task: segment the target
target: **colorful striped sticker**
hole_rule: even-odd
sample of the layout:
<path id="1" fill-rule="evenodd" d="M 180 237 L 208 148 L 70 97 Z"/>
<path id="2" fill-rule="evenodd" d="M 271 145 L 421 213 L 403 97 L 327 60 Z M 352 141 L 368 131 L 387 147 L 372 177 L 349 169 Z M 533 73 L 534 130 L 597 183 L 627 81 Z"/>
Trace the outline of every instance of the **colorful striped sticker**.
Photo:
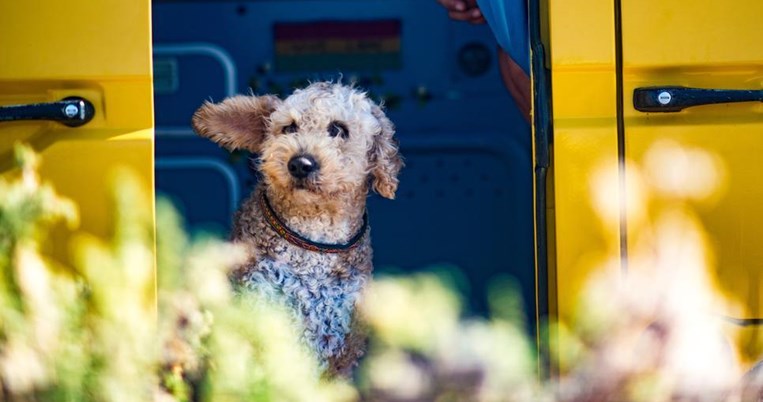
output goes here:
<path id="1" fill-rule="evenodd" d="M 280 72 L 294 72 L 336 70 L 345 71 L 400 69 L 402 64 L 401 47 L 401 24 L 399 20 L 374 20 L 372 21 L 323 21 L 292 23 L 275 23 L 274 27 L 275 69 Z"/>

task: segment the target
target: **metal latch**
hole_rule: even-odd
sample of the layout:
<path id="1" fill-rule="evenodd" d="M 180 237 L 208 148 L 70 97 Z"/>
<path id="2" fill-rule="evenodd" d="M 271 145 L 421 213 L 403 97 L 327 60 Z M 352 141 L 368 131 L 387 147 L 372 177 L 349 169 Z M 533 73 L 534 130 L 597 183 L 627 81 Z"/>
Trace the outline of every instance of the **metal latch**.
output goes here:
<path id="1" fill-rule="evenodd" d="M 0 106 L 0 121 L 46 120 L 56 121 L 70 127 L 76 127 L 81 126 L 89 122 L 95 114 L 95 110 L 93 104 L 89 101 L 80 97 L 68 97 L 60 101 L 46 103 Z"/>
<path id="2" fill-rule="evenodd" d="M 635 109 L 642 112 L 678 112 L 688 107 L 711 104 L 759 101 L 763 101 L 763 90 L 737 90 L 693 88 L 678 86 L 668 86 L 664 87 L 644 87 L 635 89 L 633 95 L 633 104 Z"/>

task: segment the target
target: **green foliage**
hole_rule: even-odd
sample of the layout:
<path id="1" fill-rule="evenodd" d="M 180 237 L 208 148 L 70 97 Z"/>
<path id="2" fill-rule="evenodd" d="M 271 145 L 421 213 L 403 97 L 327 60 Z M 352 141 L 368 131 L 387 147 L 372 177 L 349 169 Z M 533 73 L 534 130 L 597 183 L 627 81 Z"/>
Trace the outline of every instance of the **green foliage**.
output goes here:
<path id="1" fill-rule="evenodd" d="M 740 393 L 733 382 L 737 366 L 714 336 L 711 320 L 664 302 L 679 282 L 655 283 L 655 276 L 631 273 L 627 281 L 613 274 L 595 282 L 580 304 L 581 319 L 577 327 L 553 326 L 542 335 L 556 340 L 550 346 L 563 359 L 561 378 L 540 383 L 534 341 L 526 336 L 518 288 L 509 278 L 499 278 L 489 290 L 490 319 L 463 318 L 458 278 L 448 266 L 425 273 L 376 278 L 359 309 L 370 335 L 368 353 L 357 372 L 356 382 L 322 376 L 316 360 L 299 340 L 299 325 L 284 309 L 250 294 L 235 294 L 228 280 L 229 270 L 247 258 L 245 249 L 211 238 L 189 238 L 176 211 L 165 201 L 157 201 L 155 238 L 150 205 L 136 178 L 126 171 L 114 172 L 114 226 L 112 239 L 97 238 L 77 231 L 77 208 L 37 177 L 38 158 L 27 147 L 16 147 L 19 168 L 0 180 L 0 401 L 159 401 L 163 402 L 274 401 L 583 401 L 736 400 Z M 72 233 L 72 264 L 64 265 L 46 257 L 41 249 L 53 227 L 67 226 Z M 763 374 L 749 374 L 742 393 L 754 399 L 761 395 Z"/>
<path id="2" fill-rule="evenodd" d="M 534 353 L 529 341 L 515 312 L 504 316 L 496 313 L 491 320 L 475 319 L 463 320 L 459 300 L 447 284 L 452 283 L 447 276 L 425 273 L 413 275 L 377 278 L 362 308 L 372 333 L 369 355 L 361 368 L 362 380 L 360 387 L 367 399 L 381 401 L 519 401 L 542 400 L 543 393 L 537 380 Z M 495 308 L 502 309 L 501 296 L 494 297 Z"/>
<path id="3" fill-rule="evenodd" d="M 118 211 L 114 240 L 110 243 L 78 232 L 73 241 L 74 265 L 69 267 L 45 258 L 39 245 L 48 240 L 46 233 L 54 224 L 65 223 L 72 229 L 77 225 L 77 212 L 73 203 L 56 194 L 49 185 L 41 183 L 37 173 L 37 158 L 30 149 L 18 145 L 16 152 L 19 170 L 0 180 L 0 225 L 3 237 L 0 264 L 3 274 L 0 291 L 0 328 L 2 335 L 0 362 L 0 379 L 7 400 L 94 401 L 144 401 L 152 398 L 155 366 L 155 332 L 153 260 L 153 228 L 146 216 L 147 200 L 139 195 L 139 187 L 130 174 L 120 172 L 115 179 L 121 184 L 113 200 Z"/>
<path id="4" fill-rule="evenodd" d="M 346 381 L 322 379 L 316 361 L 299 342 L 294 323 L 282 308 L 250 296 L 235 296 L 226 277 L 230 268 L 245 259 L 245 251 L 228 243 L 211 239 L 190 240 L 184 232 L 178 215 L 166 201 L 157 202 L 158 236 L 155 243 L 152 211 L 136 177 L 126 171 L 113 172 L 113 203 L 114 219 L 113 238 L 104 240 L 76 230 L 78 213 L 73 203 L 58 195 L 49 185 L 41 184 L 37 172 L 38 159 L 29 148 L 17 147 L 18 170 L 0 180 L 0 324 L 0 401 L 226 401 L 339 401 L 356 399 L 356 392 Z M 39 246 L 49 240 L 46 233 L 65 222 L 74 236 L 71 245 L 73 262 L 65 266 L 43 256 Z"/>

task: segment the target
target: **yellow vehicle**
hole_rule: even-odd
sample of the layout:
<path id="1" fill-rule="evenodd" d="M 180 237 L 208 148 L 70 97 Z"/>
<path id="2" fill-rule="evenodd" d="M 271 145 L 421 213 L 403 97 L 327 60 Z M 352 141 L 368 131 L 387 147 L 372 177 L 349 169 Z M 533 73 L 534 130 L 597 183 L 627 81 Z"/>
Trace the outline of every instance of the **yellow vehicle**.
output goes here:
<path id="1" fill-rule="evenodd" d="M 80 209 L 80 230 L 105 239 L 109 239 L 113 226 L 113 211 L 109 196 L 110 177 L 118 167 L 126 167 L 138 174 L 145 192 L 153 198 L 153 140 L 153 104 L 151 56 L 150 1 L 127 1 L 67 2 L 49 1 L 4 2 L 0 8 L 0 121 L 0 171 L 12 167 L 14 142 L 25 142 L 42 155 L 41 173 L 43 180 L 53 182 L 58 192 L 76 202 Z M 53 254 L 65 261 L 69 259 L 68 241 L 62 238 L 50 244 Z M 153 215 L 153 200 L 150 205 Z"/>
<path id="2" fill-rule="evenodd" d="M 763 2 L 753 0 L 730 3 L 718 0 L 683 2 L 650 0 L 580 1 L 549 0 L 531 5 L 534 67 L 535 113 L 535 163 L 536 231 L 539 307 L 560 320 L 574 320 L 573 304 L 591 273 L 613 254 L 617 261 L 606 269 L 620 269 L 624 275 L 640 268 L 637 259 L 648 231 L 653 231 L 660 211 L 668 209 L 682 211 L 707 231 L 704 235 L 714 255 L 707 266 L 709 276 L 722 294 L 742 307 L 716 312 L 742 333 L 738 342 L 743 356 L 751 360 L 760 356 L 763 316 L 763 186 L 759 180 L 763 165 L 759 152 L 763 147 L 763 24 Z M 701 194 L 667 194 L 654 190 L 681 170 L 684 178 L 673 185 L 681 186 L 716 186 L 716 191 Z M 590 182 L 604 169 L 612 172 L 608 193 L 597 195 Z M 663 153 L 662 165 L 655 171 L 655 155 L 667 147 L 678 151 Z M 602 217 L 601 196 L 616 205 Z"/>

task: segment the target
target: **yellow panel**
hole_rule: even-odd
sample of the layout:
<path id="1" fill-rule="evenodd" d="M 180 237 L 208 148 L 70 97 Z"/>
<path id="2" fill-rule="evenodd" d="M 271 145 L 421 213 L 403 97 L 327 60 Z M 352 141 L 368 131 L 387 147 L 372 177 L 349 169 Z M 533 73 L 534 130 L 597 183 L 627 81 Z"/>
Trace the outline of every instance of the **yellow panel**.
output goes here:
<path id="1" fill-rule="evenodd" d="M 151 75 L 150 28 L 150 2 L 146 0 L 57 1 L 49 0 L 0 1 L 0 44 L 0 61 L 0 79 L 23 80 L 54 79 L 71 80 L 82 79 L 91 83 L 94 78 L 113 77 L 144 79 Z"/>
<path id="2" fill-rule="evenodd" d="M 605 258 L 619 243 L 619 226 L 617 219 L 608 221 L 601 220 L 595 211 L 591 195 L 591 178 L 601 169 L 617 169 L 616 95 L 613 8 L 613 2 L 609 0 L 593 0 L 582 3 L 563 0 L 549 0 L 550 49 L 552 78 L 554 141 L 551 182 L 553 199 L 549 201 L 549 222 L 552 234 L 549 250 L 549 293 L 550 314 L 568 323 L 572 320 L 575 301 L 592 270 L 602 266 Z"/>
<path id="3" fill-rule="evenodd" d="M 564 321 L 571 320 L 581 290 L 593 270 L 604 266 L 608 257 L 619 248 L 619 227 L 618 220 L 602 220 L 594 207 L 591 195 L 593 177 L 603 171 L 617 172 L 617 160 L 612 154 L 616 155 L 617 144 L 612 122 L 598 127 L 590 125 L 576 128 L 568 128 L 561 124 L 555 128 L 554 162 L 555 166 L 554 176 L 556 235 L 555 233 L 556 255 L 556 272 L 558 315 Z M 612 192 L 614 204 L 618 204 L 616 187 Z"/>
<path id="4" fill-rule="evenodd" d="M 549 0 L 549 20 L 551 53 L 554 68 L 558 68 L 564 65 L 573 65 L 577 67 L 588 65 L 603 65 L 614 69 L 614 41 L 613 2 L 602 0 L 579 1 Z"/>
<path id="5" fill-rule="evenodd" d="M 763 2 L 756 0 L 738 0 L 731 6 L 724 0 L 703 0 L 690 3 L 655 0 L 623 0 L 623 55 L 624 71 L 626 156 L 635 160 L 638 168 L 648 168 L 647 151 L 656 144 L 670 141 L 674 144 L 714 155 L 720 167 L 720 186 L 709 199 L 687 202 L 683 207 L 696 213 L 709 238 L 713 257 L 708 268 L 719 289 L 724 295 L 741 303 L 744 309 L 728 309 L 722 313 L 735 318 L 763 318 L 763 246 L 763 188 L 760 184 L 760 173 L 763 169 L 763 106 L 760 102 L 692 107 L 676 114 L 642 113 L 634 110 L 630 96 L 636 87 L 668 85 L 724 89 L 763 89 L 763 23 Z M 743 354 L 757 353 L 761 344 L 758 329 L 746 328 L 746 339 L 738 343 Z M 659 197 L 651 203 L 653 209 L 658 210 L 677 205 L 672 197 Z M 629 224 L 628 234 L 629 248 L 634 248 L 639 236 L 639 226 Z M 703 180 L 701 167 L 694 166 L 688 181 Z M 676 155 L 676 166 L 681 162 Z M 666 173 L 672 170 L 668 165 Z"/>
<path id="6" fill-rule="evenodd" d="M 711 255 L 715 255 L 715 268 L 711 276 L 719 281 L 718 286 L 726 296 L 746 304 L 749 308 L 742 312 L 741 317 L 736 311 L 727 313 L 736 318 L 755 318 L 760 316 L 759 305 L 761 300 L 757 290 L 761 285 L 750 282 L 763 270 L 763 249 L 760 242 L 763 235 L 763 187 L 755 183 L 763 169 L 763 142 L 760 137 L 763 132 L 763 127 L 752 123 L 734 125 L 733 132 L 721 122 L 686 125 L 682 124 L 666 125 L 661 121 L 635 120 L 627 125 L 627 156 L 636 160 L 638 166 L 646 168 L 644 156 L 655 143 L 669 139 L 688 149 L 706 150 L 717 157 L 722 167 L 718 193 L 704 201 L 690 202 L 681 205 L 699 214 L 702 225 L 710 237 Z M 655 212 L 677 203 L 672 198 L 655 198 L 651 207 Z M 632 246 L 638 240 L 642 226 L 629 224 L 629 242 Z"/>
<path id="7" fill-rule="evenodd" d="M 114 220 L 108 185 L 113 170 L 124 166 L 137 173 L 148 196 L 153 200 L 153 117 L 151 55 L 150 0 L 110 0 L 86 1 L 24 0 L 26 1 L 0 1 L 0 105 L 56 101 L 68 96 L 81 96 L 93 102 L 96 112 L 94 119 L 83 127 L 71 128 L 52 122 L 0 122 L 0 172 L 10 166 L 12 145 L 17 141 L 29 142 L 42 156 L 42 179 L 51 180 L 58 191 L 79 204 L 82 230 L 104 238 L 109 236 Z M 51 247 L 60 259 L 68 260 L 65 238 L 58 237 Z M 153 202 L 150 206 L 153 215 Z"/>
<path id="8" fill-rule="evenodd" d="M 759 64 L 763 58 L 761 23 L 763 16 L 763 3 L 759 0 L 736 0 L 732 2 L 717 0 L 694 0 L 690 2 L 651 0 L 622 0 L 623 18 L 624 64 L 626 69 L 639 66 L 652 68 L 663 67 L 673 70 L 683 66 L 729 65 L 733 66 Z"/>
<path id="9" fill-rule="evenodd" d="M 727 324 L 724 329 L 728 337 L 736 343 L 739 355 L 742 360 L 743 365 L 750 367 L 758 362 L 763 354 L 763 334 L 761 333 L 763 327 L 756 325 L 741 327 L 731 324 Z"/>
<path id="10" fill-rule="evenodd" d="M 702 0 L 689 3 L 658 0 L 622 0 L 623 78 L 626 158 L 636 161 L 626 169 L 625 184 L 638 185 L 640 178 L 634 173 L 645 166 L 645 155 L 654 144 L 664 140 L 712 153 L 721 170 L 722 182 L 717 194 L 703 201 L 690 202 L 704 227 L 715 253 L 712 275 L 725 295 L 740 299 L 747 308 L 742 311 L 728 309 L 725 313 L 736 318 L 763 318 L 763 246 L 763 189 L 757 178 L 763 167 L 763 103 L 753 103 L 695 107 L 676 114 L 646 114 L 633 110 L 631 96 L 635 87 L 662 85 L 679 85 L 706 88 L 763 89 L 763 23 L 763 1 L 741 0 L 731 7 L 723 0 Z M 593 270 L 619 246 L 619 204 L 617 162 L 614 2 L 599 0 L 580 2 L 549 0 L 550 47 L 553 91 L 554 147 L 552 188 L 555 193 L 549 220 L 554 236 L 549 258 L 556 263 L 549 273 L 551 286 L 549 299 L 558 303 L 554 314 L 568 323 L 573 317 L 574 301 Z M 637 199 L 636 187 L 629 187 L 625 196 L 629 196 L 627 221 L 629 251 L 634 252 L 640 232 L 655 217 L 641 214 L 645 211 L 658 211 L 671 204 L 666 198 L 656 197 L 650 204 L 633 202 Z M 761 345 L 757 329 L 747 327 L 740 350 L 749 356 Z M 602 171 L 610 171 L 609 193 L 593 194 L 590 182 Z M 616 207 L 606 220 L 594 204 L 603 197 Z"/>

